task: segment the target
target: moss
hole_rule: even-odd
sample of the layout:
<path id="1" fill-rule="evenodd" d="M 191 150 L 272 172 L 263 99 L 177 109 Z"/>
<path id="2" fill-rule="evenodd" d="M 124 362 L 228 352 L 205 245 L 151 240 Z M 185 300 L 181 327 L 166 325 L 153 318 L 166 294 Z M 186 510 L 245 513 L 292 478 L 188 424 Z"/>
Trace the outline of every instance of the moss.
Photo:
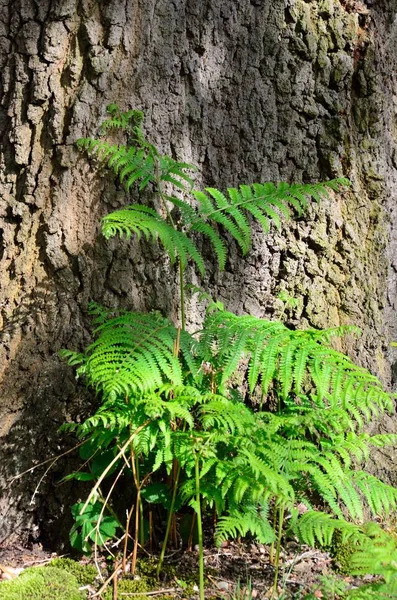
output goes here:
<path id="1" fill-rule="evenodd" d="M 79 584 L 75 576 L 60 568 L 48 566 L 50 567 L 35 567 L 27 569 L 17 578 L 0 584 L 0 600 L 81 600 L 87 596 L 79 590 Z"/>
<path id="2" fill-rule="evenodd" d="M 90 585 L 93 584 L 95 579 L 98 574 L 97 569 L 93 565 L 85 564 L 81 564 L 80 562 L 73 560 L 69 558 L 57 558 L 50 562 L 50 567 L 56 567 L 65 571 L 71 574 L 75 577 L 77 581 L 80 586 Z"/>
<path id="3" fill-rule="evenodd" d="M 357 543 L 350 541 L 352 540 L 342 541 L 341 533 L 336 532 L 333 537 L 330 553 L 333 560 L 334 567 L 339 573 L 347 575 L 350 571 L 351 565 L 351 558 L 353 554 L 357 551 Z"/>
<path id="4" fill-rule="evenodd" d="M 133 598 L 139 600 L 147 600 L 148 596 L 143 594 L 151 591 L 155 591 L 163 588 L 180 587 L 183 591 L 183 596 L 187 598 L 192 598 L 196 596 L 195 586 L 197 586 L 198 578 L 197 573 L 178 573 L 177 568 L 173 565 L 164 565 L 162 572 L 161 583 L 157 580 L 156 576 L 157 560 L 149 558 L 140 558 L 137 563 L 137 574 L 134 579 L 132 576 L 121 578 L 118 583 L 118 594 L 127 593 L 137 593 L 142 592 L 142 596 L 138 595 Z M 113 596 L 112 588 L 110 587 L 103 596 L 103 600 L 112 600 Z M 156 595 L 156 600 L 168 600 L 175 596 L 165 595 Z"/>
<path id="5" fill-rule="evenodd" d="M 159 589 L 160 584 L 154 585 L 152 581 L 143 575 L 142 577 L 136 578 L 126 578 L 118 580 L 118 593 L 120 597 L 123 594 L 138 594 L 142 591 L 142 595 L 134 596 L 134 600 L 148 600 L 147 592 L 153 591 Z M 112 587 L 109 587 L 103 596 L 103 600 L 113 600 L 113 592 Z M 166 595 L 156 595 L 156 600 L 170 600 L 174 596 Z"/>

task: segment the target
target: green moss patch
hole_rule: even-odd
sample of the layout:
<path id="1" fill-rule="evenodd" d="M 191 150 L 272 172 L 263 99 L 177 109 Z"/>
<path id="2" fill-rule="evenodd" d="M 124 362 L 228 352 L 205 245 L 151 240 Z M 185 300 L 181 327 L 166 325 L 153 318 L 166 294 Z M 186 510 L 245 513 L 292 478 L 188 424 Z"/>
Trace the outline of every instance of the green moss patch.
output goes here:
<path id="1" fill-rule="evenodd" d="M 130 594 L 138 594 L 142 591 L 142 595 L 134 596 L 134 600 L 148 600 L 147 592 L 159 589 L 159 585 L 155 586 L 151 585 L 145 577 L 141 577 L 138 579 L 127 578 L 119 580 L 118 585 L 118 593 L 121 598 L 123 593 Z M 103 596 L 104 600 L 113 600 L 113 593 L 112 586 L 110 586 Z M 155 596 L 156 600 L 171 600 L 175 596 L 165 595 L 159 595 L 161 594 Z"/>
<path id="2" fill-rule="evenodd" d="M 12 580 L 0 583 L 0 600 L 83 600 L 87 595 L 79 590 L 79 583 L 75 576 L 59 568 L 50 566 L 48 567 L 34 567 L 27 569 L 20 576 Z"/>
<path id="3" fill-rule="evenodd" d="M 98 573 L 97 569 L 93 565 L 87 564 L 81 564 L 80 562 L 73 560 L 69 558 L 56 558 L 50 562 L 50 567 L 56 567 L 65 571 L 73 575 L 76 579 L 79 585 L 80 586 L 93 585 Z"/>

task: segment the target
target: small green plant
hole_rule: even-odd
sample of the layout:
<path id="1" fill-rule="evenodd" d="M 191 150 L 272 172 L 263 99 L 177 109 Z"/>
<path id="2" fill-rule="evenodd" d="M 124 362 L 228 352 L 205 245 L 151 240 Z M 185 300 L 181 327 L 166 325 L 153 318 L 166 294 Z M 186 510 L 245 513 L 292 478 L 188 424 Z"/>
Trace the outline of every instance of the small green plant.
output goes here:
<path id="1" fill-rule="evenodd" d="M 237 584 L 230 596 L 230 600 L 253 600 L 252 589 L 252 583 L 250 579 L 248 579 L 246 585 L 242 585 L 240 580 L 238 580 Z"/>
<path id="2" fill-rule="evenodd" d="M 110 515 L 104 515 L 104 504 L 98 501 L 91 502 L 86 506 L 82 503 L 78 503 L 72 506 L 72 514 L 75 520 L 75 523 L 70 532 L 70 542 L 73 547 L 84 553 L 90 553 L 91 549 L 93 543 L 102 546 L 109 540 L 115 537 L 116 531 L 119 526 L 119 521 Z"/>
<path id="3" fill-rule="evenodd" d="M 275 591 L 277 587 L 280 551 L 287 512 L 289 531 L 308 544 L 327 544 L 337 530 L 344 540 L 366 537 L 361 527 L 365 507 L 376 517 L 397 506 L 397 490 L 359 469 L 373 446 L 383 447 L 396 441 L 396 435 L 367 435 L 363 430 L 364 423 L 393 408 L 393 400 L 374 376 L 331 347 L 331 337 L 356 329 L 344 327 L 325 330 L 291 331 L 280 322 L 235 315 L 210 298 L 205 319 L 200 331 L 187 331 L 185 307 L 190 290 L 185 285 L 187 264 L 204 274 L 205 258 L 199 250 L 198 238 L 203 235 L 212 246 L 221 269 L 226 265 L 228 238 L 234 239 L 244 254 L 250 249 L 252 220 L 256 220 L 267 233 L 271 222 L 280 228 L 282 219 L 305 210 L 309 199 L 318 200 L 330 190 L 338 190 L 349 183 L 343 179 L 317 184 L 251 184 L 228 189 L 226 194 L 212 187 L 202 191 L 194 189 L 193 166 L 162 155 L 146 140 L 141 129 L 142 115 L 139 111 L 122 112 L 113 104 L 103 130 L 117 128 L 128 136 L 128 145 L 112 145 L 103 140 L 81 139 L 77 145 L 108 167 L 129 192 L 135 184 L 146 204 L 133 203 L 106 216 L 101 223 L 104 236 L 143 237 L 154 243 L 160 242 L 179 272 L 180 319 L 178 324 L 158 313 L 117 312 L 92 304 L 95 341 L 82 353 L 63 351 L 63 355 L 98 393 L 101 406 L 83 423 L 64 426 L 85 441 L 81 449 L 85 467 L 69 477 L 94 482 L 87 499 L 73 507 L 76 522 L 71 535 L 72 543 L 84 551 L 107 542 L 118 531 L 122 533 L 123 569 L 129 559 L 135 573 L 138 547 L 153 540 L 153 517 L 161 506 L 168 514 L 157 573 L 162 569 L 167 544 L 175 535 L 177 510 L 190 507 L 195 511 L 199 546 L 200 599 L 204 598 L 203 518 L 207 510 L 216 515 L 215 540 L 219 543 L 230 537 L 250 534 L 262 542 L 275 544 Z M 248 407 L 233 381 L 237 369 L 244 369 L 250 395 L 259 390 L 263 402 L 254 410 Z M 312 498 L 320 499 L 328 513 L 312 510 Z M 304 503 L 308 510 L 300 515 L 295 506 Z M 267 410 L 266 398 L 272 398 L 275 410 Z"/>
<path id="4" fill-rule="evenodd" d="M 339 578 L 334 574 L 331 573 L 321 577 L 319 583 L 312 592 L 306 595 L 305 596 L 304 600 L 315 600 L 318 598 L 323 598 L 326 600 L 338 600 L 345 597 L 348 588 L 348 584 L 343 580 Z"/>

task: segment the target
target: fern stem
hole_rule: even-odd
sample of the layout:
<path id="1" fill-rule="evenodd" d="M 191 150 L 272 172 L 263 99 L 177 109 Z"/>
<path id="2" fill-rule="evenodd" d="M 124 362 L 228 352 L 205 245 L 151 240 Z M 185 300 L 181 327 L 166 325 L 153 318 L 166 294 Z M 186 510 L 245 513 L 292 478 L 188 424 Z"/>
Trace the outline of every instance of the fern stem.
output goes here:
<path id="1" fill-rule="evenodd" d="M 131 563 L 131 574 L 134 575 L 135 573 L 138 547 L 139 543 L 138 539 L 139 535 L 140 508 L 141 504 L 141 498 L 140 496 L 141 492 L 140 487 L 137 491 L 136 507 L 135 514 L 135 524 L 134 541 L 134 545 L 132 558 Z"/>
<path id="2" fill-rule="evenodd" d="M 272 598 L 276 597 L 278 584 L 279 570 L 280 555 L 281 543 L 283 528 L 284 515 L 285 511 L 285 507 L 281 505 L 279 509 L 278 520 L 278 531 L 276 551 L 275 564 L 275 570 L 273 586 Z"/>
<path id="3" fill-rule="evenodd" d="M 179 261 L 179 277 L 180 297 L 180 301 L 181 305 L 180 309 L 181 315 L 181 327 L 183 331 L 186 329 L 186 325 L 185 304 L 185 300 L 184 277 L 184 269 L 180 258 Z"/>
<path id="4" fill-rule="evenodd" d="M 199 549 L 199 580 L 200 596 L 200 600 L 204 600 L 204 567 L 203 544 L 203 531 L 202 526 L 201 503 L 200 485 L 199 462 L 199 454 L 196 450 L 195 457 L 195 472 L 196 494 L 196 506 L 197 522 L 197 526 Z"/>
<path id="5" fill-rule="evenodd" d="M 141 486 L 139 472 L 139 462 L 134 450 L 133 441 L 131 441 L 130 448 L 130 455 L 131 465 L 135 486 L 137 491 L 135 511 L 135 519 L 134 542 L 133 552 L 132 556 L 131 565 L 131 572 L 133 575 L 135 574 L 137 555 L 139 541 L 140 529 L 141 507 Z M 132 428 L 130 424 L 130 433 Z"/>
<path id="6" fill-rule="evenodd" d="M 160 555 L 156 570 L 156 576 L 158 579 L 163 565 L 163 564 L 169 536 L 170 532 L 176 499 L 177 491 L 179 480 L 180 472 L 181 470 L 179 464 L 178 465 L 173 485 L 173 491 L 167 519 L 166 529 L 163 541 Z"/>
<path id="7" fill-rule="evenodd" d="M 141 546 L 144 546 L 145 541 L 144 532 L 144 525 L 143 504 L 141 500 L 140 504 L 139 509 L 140 507 L 139 514 L 139 537 L 138 535 L 139 542 Z M 136 469 L 138 482 L 140 482 L 139 487 L 140 491 L 142 489 L 143 481 L 140 481 L 140 480 L 139 457 L 137 455 L 136 460 Z"/>
<path id="8" fill-rule="evenodd" d="M 128 547 L 129 531 L 130 521 L 135 508 L 135 503 L 133 503 L 128 512 L 127 517 L 125 531 L 125 535 L 123 551 L 122 568 L 123 573 L 127 572 L 126 571 L 127 560 L 128 552 Z"/>
<path id="9" fill-rule="evenodd" d="M 179 482 L 180 473 L 181 469 L 178 462 L 176 469 L 175 475 L 172 484 L 173 488 L 171 501 L 168 513 L 167 520 L 166 529 L 163 541 L 160 555 L 156 570 L 156 577 L 159 578 L 162 567 L 164 561 L 165 553 L 167 546 L 173 518 L 176 499 L 177 490 Z M 176 337 L 174 348 L 174 356 L 178 357 L 180 350 L 180 333 L 181 329 L 178 327 L 177 339 Z M 186 424 L 184 425 L 181 431 L 185 431 Z M 181 270 L 181 264 L 180 267 Z"/>
<path id="10" fill-rule="evenodd" d="M 274 563 L 274 555 L 275 543 L 276 542 L 272 541 L 269 553 L 269 561 L 272 566 Z M 277 523 L 277 512 L 275 507 L 274 506 L 273 521 L 273 531 L 276 531 Z"/>
<path id="11" fill-rule="evenodd" d="M 178 229 L 174 221 L 170 211 L 167 204 L 167 198 L 162 189 L 161 174 L 160 176 L 161 171 L 158 159 L 156 161 L 156 184 L 158 193 L 161 200 L 166 213 L 168 219 L 173 228 L 177 231 Z M 179 277 L 180 297 L 181 309 L 180 307 L 181 319 L 181 327 L 184 331 L 186 327 L 185 306 L 184 276 L 184 270 L 180 256 L 178 258 Z"/>

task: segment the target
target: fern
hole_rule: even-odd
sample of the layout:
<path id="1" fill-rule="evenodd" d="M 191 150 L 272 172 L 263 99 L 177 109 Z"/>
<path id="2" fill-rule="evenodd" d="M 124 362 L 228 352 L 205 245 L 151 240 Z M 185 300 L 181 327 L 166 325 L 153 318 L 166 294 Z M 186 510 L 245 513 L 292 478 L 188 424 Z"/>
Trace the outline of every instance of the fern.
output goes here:
<path id="1" fill-rule="evenodd" d="M 139 128 L 144 118 L 144 113 L 139 110 L 135 110 L 121 111 L 118 105 L 114 103 L 107 106 L 106 110 L 110 117 L 101 124 L 101 130 L 106 131 L 110 129 L 120 129 L 127 132 L 139 130 Z"/>
<path id="2" fill-rule="evenodd" d="M 365 537 L 363 536 L 359 539 L 359 543 L 350 558 L 350 572 L 354 575 L 363 575 L 367 574 L 382 575 L 387 583 L 393 583 L 394 591 L 397 591 L 397 540 L 395 534 L 391 534 L 382 530 L 378 524 L 374 523 L 369 523 L 364 529 Z"/>
<path id="3" fill-rule="evenodd" d="M 376 577 L 372 582 L 357 586 L 349 587 L 347 583 L 343 581 L 339 582 L 337 597 L 346 600 L 390 600 L 397 597 L 397 547 L 395 535 L 382 530 L 378 523 L 371 522 L 360 528 L 359 533 L 349 537 L 341 535 L 342 529 L 336 531 L 338 536 L 337 547 L 342 550 L 342 556 L 345 567 L 351 575 L 355 575 L 361 577 L 371 575 Z M 327 581 L 322 581 L 320 588 L 323 594 L 327 593 L 329 586 Z"/>
<path id="4" fill-rule="evenodd" d="M 200 217 L 196 216 L 196 224 L 193 220 L 194 227 L 203 218 L 207 221 L 212 221 L 224 227 L 227 232 L 237 241 L 243 253 L 247 253 L 251 244 L 251 228 L 247 215 L 249 215 L 259 222 L 266 234 L 269 230 L 272 221 L 280 230 L 281 224 L 280 216 L 288 220 L 291 213 L 290 208 L 295 209 L 300 215 L 306 207 L 310 198 L 319 201 L 321 197 L 327 196 L 328 189 L 338 190 L 342 186 L 350 185 L 347 179 L 340 178 L 325 183 L 292 185 L 282 183 L 277 186 L 271 183 L 261 184 L 243 185 L 238 188 L 227 188 L 228 197 L 215 188 L 206 188 L 205 192 L 194 191 L 193 193 L 200 206 Z"/>
<path id="5" fill-rule="evenodd" d="M 352 478 L 356 487 L 361 493 L 365 499 L 370 509 L 373 516 L 389 517 L 390 513 L 396 510 L 397 506 L 397 490 L 395 487 L 385 484 L 377 478 L 369 474 L 362 471 L 358 471 L 353 474 Z"/>
<path id="6" fill-rule="evenodd" d="M 122 111 L 114 104 L 107 108 L 111 118 L 103 123 L 102 132 L 115 128 L 135 135 L 135 143 L 131 145 L 114 145 L 102 140 L 83 138 L 76 142 L 79 148 L 94 156 L 112 170 L 122 185 L 128 190 L 139 181 L 139 190 L 143 190 L 150 184 L 154 187 L 162 202 L 166 218 L 147 206 L 130 206 L 105 216 L 102 231 L 107 238 L 115 235 L 143 235 L 148 239 L 158 237 L 173 262 L 178 255 L 184 269 L 191 258 L 203 275 L 204 261 L 191 238 L 198 234 L 205 236 L 213 247 L 221 269 L 226 265 L 226 245 L 216 227 L 221 226 L 237 243 L 245 255 L 251 246 L 251 228 L 250 219 L 256 220 L 267 234 L 272 222 L 280 229 L 282 219 L 290 219 L 291 209 L 299 214 L 307 207 L 309 199 L 317 201 L 326 196 L 330 189 L 336 191 L 350 183 L 342 178 L 316 184 L 290 184 L 280 183 L 276 187 L 273 183 L 242 185 L 238 188 L 228 188 L 227 195 L 215 188 L 207 188 L 204 192 L 193 189 L 194 182 L 190 173 L 196 169 L 190 163 L 179 162 L 166 155 L 161 155 L 155 147 L 146 141 L 140 127 L 133 123 L 141 123 L 142 115 L 140 111 Z M 166 187 L 170 185 L 184 193 L 190 193 L 197 204 L 196 208 L 184 199 L 166 194 Z M 180 211 L 180 223 L 175 223 L 168 209 L 169 202 Z"/>
<path id="7" fill-rule="evenodd" d="M 227 515 L 221 516 L 217 524 L 215 535 L 215 540 L 218 545 L 230 538 L 235 538 L 239 536 L 245 536 L 249 533 L 255 537 L 260 543 L 269 544 L 275 540 L 275 534 L 271 525 L 268 520 L 268 506 L 261 506 L 256 505 L 252 506 L 246 506 L 244 512 L 234 511 Z"/>
<path id="8" fill-rule="evenodd" d="M 82 423 L 65 426 L 83 440 L 82 454 L 86 467 L 70 476 L 95 482 L 86 501 L 75 518 L 87 534 L 93 530 L 85 509 L 94 504 L 97 512 L 115 511 L 101 489 L 103 479 L 112 477 L 111 492 L 123 475 L 123 490 L 131 490 L 126 529 L 134 512 L 135 532 L 126 531 L 125 541 L 133 537 L 135 559 L 146 510 L 141 501 L 161 503 L 169 512 L 166 538 L 176 507 L 189 506 L 197 512 L 200 549 L 201 599 L 203 592 L 201 513 L 207 506 L 217 513 L 216 539 L 218 544 L 229 537 L 250 535 L 265 543 L 276 541 L 279 557 L 284 515 L 289 513 L 288 530 L 305 543 L 328 545 L 335 534 L 355 545 L 355 573 L 368 572 L 370 560 L 375 565 L 373 572 L 384 577 L 384 585 L 394 586 L 393 561 L 385 564 L 380 541 L 383 535 L 361 524 L 368 509 L 374 517 L 383 517 L 397 508 L 397 491 L 360 469 L 374 446 L 383 447 L 396 441 L 394 435 L 370 435 L 361 431 L 365 423 L 394 408 L 393 396 L 384 391 L 378 379 L 332 347 L 332 337 L 358 331 L 353 327 L 292 331 L 281 323 L 228 313 L 221 304 L 202 294 L 210 303 L 201 331 L 188 333 L 185 326 L 184 273 L 191 262 L 203 276 L 206 263 L 200 250 L 203 239 L 211 245 L 221 268 L 225 267 L 230 237 L 245 255 L 251 247 L 253 224 L 259 224 L 266 234 L 273 223 L 278 228 L 294 214 L 302 214 L 311 200 L 317 201 L 349 184 L 344 178 L 316 184 L 258 183 L 220 190 L 213 187 L 195 190 L 192 165 L 161 154 L 143 135 L 141 111 L 121 111 L 117 105 L 111 105 L 101 133 L 116 130 L 127 137 L 126 145 L 88 138 L 77 141 L 79 148 L 105 165 L 126 189 L 148 190 L 139 199 L 104 217 L 101 230 L 105 237 L 134 237 L 160 243 L 172 262 L 178 264 L 181 287 L 181 328 L 157 313 L 146 314 L 109 311 L 95 304 L 90 307 L 95 322 L 94 341 L 84 352 L 63 351 L 63 355 L 100 397 L 97 411 Z M 263 401 L 259 410 L 253 410 L 242 401 L 246 391 L 249 399 L 258 391 Z M 310 509 L 300 516 L 295 507 L 301 501 L 307 508 L 320 502 L 327 513 Z M 236 370 L 246 375 L 248 390 L 236 389 Z M 262 408 L 266 401 L 277 406 L 273 413 Z M 367 586 L 361 594 L 372 594 L 376 586 Z M 366 597 L 349 590 L 346 597 Z M 274 525 L 269 522 L 269 506 L 273 513 Z M 93 544 L 106 538 L 96 535 Z"/>

